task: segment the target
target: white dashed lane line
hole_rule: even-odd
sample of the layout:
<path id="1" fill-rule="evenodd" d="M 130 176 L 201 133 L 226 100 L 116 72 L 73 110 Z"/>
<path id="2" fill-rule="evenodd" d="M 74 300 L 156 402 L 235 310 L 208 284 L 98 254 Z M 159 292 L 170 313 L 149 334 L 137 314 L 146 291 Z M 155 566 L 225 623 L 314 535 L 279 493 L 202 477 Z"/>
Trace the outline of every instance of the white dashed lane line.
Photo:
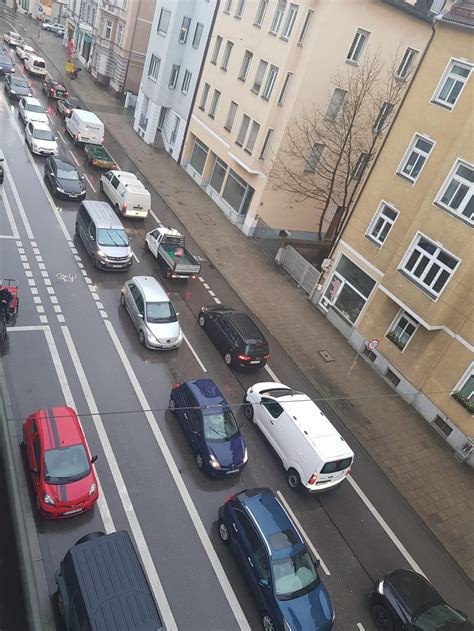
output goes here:
<path id="1" fill-rule="evenodd" d="M 95 194 L 97 192 L 95 187 L 94 187 L 87 174 L 84 175 L 84 176 L 90 187 Z"/>
<path id="2" fill-rule="evenodd" d="M 69 152 L 74 161 L 77 165 L 78 166 L 80 166 L 80 164 L 72 150 L 69 150 Z"/>

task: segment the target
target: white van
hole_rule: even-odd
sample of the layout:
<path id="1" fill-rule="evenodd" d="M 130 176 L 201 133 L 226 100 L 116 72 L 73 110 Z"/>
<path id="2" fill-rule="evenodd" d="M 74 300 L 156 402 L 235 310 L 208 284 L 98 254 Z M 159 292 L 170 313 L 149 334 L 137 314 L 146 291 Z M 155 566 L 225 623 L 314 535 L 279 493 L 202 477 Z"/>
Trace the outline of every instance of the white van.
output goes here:
<path id="1" fill-rule="evenodd" d="M 102 175 L 100 182 L 100 188 L 108 198 L 116 211 L 125 217 L 131 217 L 146 218 L 151 210 L 151 196 L 149 192 L 134 173 L 115 170 L 111 170 Z"/>
<path id="2" fill-rule="evenodd" d="M 248 420 L 252 420 L 261 430 L 279 457 L 286 471 L 289 487 L 296 489 L 301 485 L 310 492 L 318 492 L 328 490 L 343 482 L 350 470 L 354 456 L 353 451 L 315 403 L 306 395 L 280 383 L 272 382 L 256 383 L 248 389 L 244 401 L 244 414 Z"/>
<path id="3" fill-rule="evenodd" d="M 73 139 L 75 143 L 83 143 L 99 145 L 103 144 L 105 130 L 102 121 L 92 112 L 79 109 L 73 109 L 71 115 L 65 119 L 65 125 L 66 129 Z"/>
<path id="4" fill-rule="evenodd" d="M 24 59 L 24 65 L 27 72 L 34 75 L 38 76 L 45 77 L 47 73 L 46 67 L 46 63 L 44 59 L 34 53 L 27 53 Z"/>

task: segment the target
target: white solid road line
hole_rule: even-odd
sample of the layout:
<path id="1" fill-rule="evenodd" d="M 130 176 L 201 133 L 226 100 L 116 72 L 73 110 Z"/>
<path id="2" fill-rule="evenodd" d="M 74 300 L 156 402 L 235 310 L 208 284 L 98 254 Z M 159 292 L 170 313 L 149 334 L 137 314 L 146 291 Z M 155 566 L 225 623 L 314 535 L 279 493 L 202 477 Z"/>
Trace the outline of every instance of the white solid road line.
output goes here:
<path id="1" fill-rule="evenodd" d="M 110 321 L 103 321 L 120 358 L 152 431 L 169 469 L 199 537 L 223 591 L 241 629 L 245 631 L 250 631 L 250 626 L 226 574 L 210 540 L 206 530 L 184 481 L 174 460 L 171 452 L 164 438 L 154 414 L 149 411 L 150 407 L 133 369 L 120 341 Z"/>
<path id="2" fill-rule="evenodd" d="M 207 370 L 203 363 L 200 359 L 197 353 L 189 341 L 187 337 L 183 331 L 183 338 L 185 341 L 190 350 L 203 371 L 203 372 L 207 373 Z"/>
<path id="3" fill-rule="evenodd" d="M 280 383 L 280 381 L 274 371 L 270 368 L 268 364 L 266 364 L 264 368 L 269 374 L 273 380 L 274 381 L 278 383 Z"/>
<path id="4" fill-rule="evenodd" d="M 65 139 L 61 133 L 57 128 L 56 131 L 63 142 L 65 145 L 66 143 Z"/>
<path id="5" fill-rule="evenodd" d="M 84 176 L 90 187 L 93 191 L 95 193 L 97 192 L 95 188 L 91 182 L 87 174 L 84 174 Z"/>
<path id="6" fill-rule="evenodd" d="M 177 630 L 177 626 L 157 572 L 151 555 L 118 464 L 100 415 L 88 381 L 68 327 L 63 325 L 61 328 L 82 389 L 97 432 L 114 480 L 126 515 L 155 597 L 167 631 Z"/>
<path id="7" fill-rule="evenodd" d="M 18 239 L 20 238 L 17 226 L 15 221 L 14 216 L 5 191 L 3 191 L 2 197 L 6 212 L 10 225 L 12 233 L 12 238 Z"/>
<path id="8" fill-rule="evenodd" d="M 27 235 L 30 240 L 34 239 L 33 233 L 25 211 L 23 206 L 17 189 L 10 170 L 8 165 L 6 161 L 4 161 L 3 164 L 4 171 L 7 177 L 11 187 L 20 215 L 26 231 Z"/>
<path id="9" fill-rule="evenodd" d="M 158 225 L 162 225 L 162 223 L 160 219 L 158 217 L 151 208 L 150 210 L 150 215 L 154 218 Z"/>
<path id="10" fill-rule="evenodd" d="M 319 559 L 321 566 L 326 575 L 330 576 L 331 574 L 328 568 L 324 562 L 299 521 L 296 517 L 283 495 L 278 489 L 276 492 L 280 500 L 295 523 L 303 536 L 308 546 L 311 550 L 316 558 Z"/>
<path id="11" fill-rule="evenodd" d="M 75 155 L 71 149 L 69 149 L 69 153 L 70 153 L 73 159 L 78 166 L 80 166 L 80 164 Z"/>
<path id="12" fill-rule="evenodd" d="M 352 475 L 348 475 L 347 478 L 348 482 L 359 496 L 366 506 L 394 544 L 413 570 L 417 572 L 426 578 L 426 576 L 402 543 L 396 536 L 392 529 L 391 529 L 372 503 L 355 481 Z"/>
<path id="13" fill-rule="evenodd" d="M 133 250 L 132 251 L 132 255 L 134 259 L 135 259 L 137 263 L 140 263 L 140 261 Z"/>
<path id="14" fill-rule="evenodd" d="M 357 627 L 359 630 L 360 631 L 365 631 L 363 625 L 361 623 L 357 623 Z"/>

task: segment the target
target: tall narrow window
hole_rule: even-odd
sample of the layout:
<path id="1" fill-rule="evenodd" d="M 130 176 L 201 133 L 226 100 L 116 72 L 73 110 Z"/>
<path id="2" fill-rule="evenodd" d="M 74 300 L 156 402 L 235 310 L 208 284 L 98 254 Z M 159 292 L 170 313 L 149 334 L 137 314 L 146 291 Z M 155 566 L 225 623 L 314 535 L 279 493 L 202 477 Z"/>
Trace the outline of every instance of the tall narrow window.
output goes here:
<path id="1" fill-rule="evenodd" d="M 217 108 L 221 94 L 219 90 L 214 90 L 213 98 L 212 99 L 210 108 L 208 114 L 211 118 L 214 118 L 216 113 Z"/>
<path id="2" fill-rule="evenodd" d="M 232 42 L 228 41 L 225 49 L 221 65 L 221 69 L 227 71 L 230 58 L 232 50 L 234 45 Z"/>
<path id="3" fill-rule="evenodd" d="M 221 36 L 217 36 L 216 39 L 215 43 L 211 60 L 211 63 L 216 64 L 222 43 L 223 39 Z"/>
<path id="4" fill-rule="evenodd" d="M 335 121 L 338 114 L 343 104 L 345 97 L 347 93 L 344 89 L 336 88 L 334 90 L 325 115 L 326 120 Z"/>
<path id="5" fill-rule="evenodd" d="M 277 0 L 277 6 L 274 14 L 269 32 L 272 34 L 277 35 L 281 26 L 283 18 L 287 3 L 286 0 Z"/>
<path id="6" fill-rule="evenodd" d="M 162 130 L 165 120 L 167 112 L 167 108 L 162 106 L 160 110 L 159 118 L 157 126 L 157 128 L 160 132 Z"/>
<path id="7" fill-rule="evenodd" d="M 360 180 L 366 167 L 368 162 L 369 154 L 364 152 L 362 152 L 359 157 L 356 163 L 352 172 L 351 177 L 354 180 Z"/>
<path id="8" fill-rule="evenodd" d="M 352 43 L 347 56 L 346 61 L 356 63 L 358 62 L 361 56 L 366 44 L 369 34 L 370 33 L 362 29 L 358 29 Z"/>
<path id="9" fill-rule="evenodd" d="M 300 34 L 297 44 L 302 47 L 303 43 L 303 42 L 307 32 L 313 15 L 313 11 L 312 10 L 308 10 Z"/>
<path id="10" fill-rule="evenodd" d="M 260 129 L 260 125 L 256 121 L 252 121 L 252 124 L 244 149 L 247 153 L 251 154 L 254 148 L 257 137 Z"/>
<path id="11" fill-rule="evenodd" d="M 287 41 L 290 37 L 298 14 L 299 6 L 295 4 L 290 4 L 290 6 L 285 23 L 283 29 L 282 33 L 281 38 Z"/>
<path id="12" fill-rule="evenodd" d="M 231 133 L 234 122 L 236 114 L 238 108 L 238 104 L 236 102 L 232 101 L 231 101 L 224 128 Z"/>
<path id="13" fill-rule="evenodd" d="M 266 158 L 268 153 L 270 149 L 271 136 L 272 136 L 274 130 L 270 128 L 269 128 L 265 137 L 265 139 L 263 143 L 259 157 L 262 160 Z"/>
<path id="14" fill-rule="evenodd" d="M 254 25 L 261 28 L 268 5 L 269 0 L 260 0 L 255 18 Z"/>
<path id="15" fill-rule="evenodd" d="M 205 109 L 206 103 L 210 89 L 210 85 L 208 83 L 204 83 L 200 102 L 199 107 L 203 112 Z"/>
<path id="16" fill-rule="evenodd" d="M 288 72 L 285 78 L 278 100 L 277 105 L 282 106 L 288 90 L 293 73 L 289 72 Z"/>
<path id="17" fill-rule="evenodd" d="M 185 73 L 182 84 L 181 90 L 183 94 L 187 94 L 188 92 L 191 80 L 192 74 L 189 70 L 186 70 Z"/>
<path id="18" fill-rule="evenodd" d="M 245 0 L 237 0 L 237 3 L 235 12 L 234 17 L 240 19 L 242 18 L 243 13 L 245 5 Z"/>
<path id="19" fill-rule="evenodd" d="M 223 11 L 224 13 L 229 14 L 231 10 L 233 0 L 225 0 L 225 3 Z"/>
<path id="20" fill-rule="evenodd" d="M 148 76 L 152 79 L 156 81 L 157 79 L 160 67 L 160 61 L 159 57 L 158 57 L 153 54 L 152 54 L 149 65 L 148 74 Z"/>
<path id="21" fill-rule="evenodd" d="M 180 70 L 180 66 L 175 64 L 173 64 L 168 87 L 171 89 L 173 89 L 176 87 L 179 74 Z"/>
<path id="22" fill-rule="evenodd" d="M 387 102 L 384 102 L 380 109 L 379 113 L 374 123 L 373 130 L 376 134 L 382 132 L 388 122 L 389 117 L 393 109 L 393 105 Z"/>
<path id="23" fill-rule="evenodd" d="M 248 75 L 248 73 L 252 59 L 253 55 L 250 51 L 246 50 L 244 54 L 244 57 L 242 62 L 241 69 L 239 75 L 239 79 L 245 82 L 246 79 Z"/>
<path id="24" fill-rule="evenodd" d="M 400 64 L 397 70 L 395 75 L 398 79 L 405 80 L 409 75 L 413 67 L 414 62 L 419 52 L 414 49 L 408 47 L 405 52 Z"/>
<path id="25" fill-rule="evenodd" d="M 268 63 L 260 59 L 259 67 L 258 67 L 253 86 L 252 85 L 252 90 L 255 94 L 259 94 L 260 89 L 261 87 Z"/>
<path id="26" fill-rule="evenodd" d="M 236 140 L 236 144 L 240 146 L 242 146 L 245 140 L 245 139 L 250 122 L 251 119 L 246 115 L 244 113 L 242 120 L 241 126 Z"/>
<path id="27" fill-rule="evenodd" d="M 166 35 L 168 30 L 171 14 L 172 13 L 168 10 L 162 7 L 161 11 L 160 16 L 158 23 L 157 32 L 162 35 Z"/>
<path id="28" fill-rule="evenodd" d="M 203 31 L 204 26 L 203 24 L 198 22 L 196 25 L 194 34 L 193 39 L 192 46 L 197 49 L 199 47 Z"/>
<path id="29" fill-rule="evenodd" d="M 269 100 L 271 96 L 278 72 L 278 68 L 272 65 L 271 65 L 263 91 L 261 96 L 266 100 Z"/>
<path id="30" fill-rule="evenodd" d="M 191 18 L 184 16 L 183 19 L 179 34 L 179 42 L 182 43 L 186 43 L 186 42 L 188 35 L 191 22 Z"/>
<path id="31" fill-rule="evenodd" d="M 306 172 L 310 172 L 315 173 L 321 160 L 325 148 L 325 144 L 314 144 L 305 163 L 304 170 Z"/>
<path id="32" fill-rule="evenodd" d="M 181 120 L 176 114 L 175 117 L 175 122 L 170 138 L 170 146 L 174 146 L 179 129 L 180 124 Z"/>

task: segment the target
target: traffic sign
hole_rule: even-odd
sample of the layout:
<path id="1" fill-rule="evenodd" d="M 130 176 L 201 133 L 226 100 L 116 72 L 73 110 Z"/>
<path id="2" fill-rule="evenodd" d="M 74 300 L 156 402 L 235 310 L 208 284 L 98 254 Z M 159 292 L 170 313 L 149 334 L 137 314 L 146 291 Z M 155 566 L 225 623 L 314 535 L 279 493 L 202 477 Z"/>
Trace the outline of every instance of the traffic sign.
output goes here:
<path id="1" fill-rule="evenodd" d="M 380 340 L 376 338 L 372 339 L 367 343 L 367 348 L 370 352 L 371 351 L 375 350 L 378 346 L 380 342 Z"/>

